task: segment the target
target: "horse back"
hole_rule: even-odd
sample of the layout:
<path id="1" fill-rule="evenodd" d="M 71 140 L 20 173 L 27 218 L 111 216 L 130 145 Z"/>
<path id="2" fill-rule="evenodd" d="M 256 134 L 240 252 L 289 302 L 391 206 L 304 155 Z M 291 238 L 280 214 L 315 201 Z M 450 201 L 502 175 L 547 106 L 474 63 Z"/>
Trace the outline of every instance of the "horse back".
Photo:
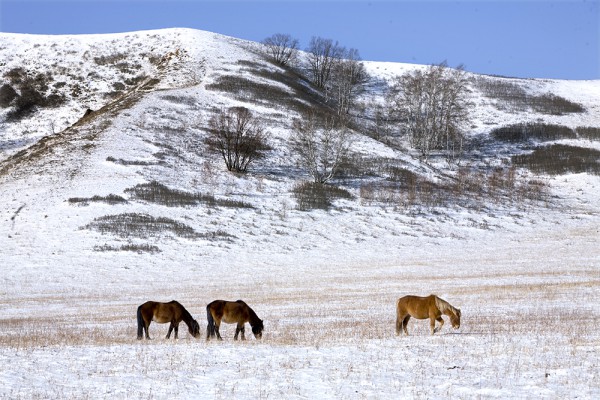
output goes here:
<path id="1" fill-rule="evenodd" d="M 222 320 L 227 323 L 243 323 L 249 321 L 249 315 L 248 308 L 249 308 L 245 302 L 241 300 L 234 301 L 215 300 L 208 305 L 207 308 L 215 319 Z"/>
<path id="2" fill-rule="evenodd" d="M 173 321 L 181 321 L 183 312 L 183 306 L 178 302 L 174 300 L 166 303 L 151 301 L 146 302 L 139 307 L 142 315 L 146 321 L 153 321 L 160 323 L 165 323 Z"/>
<path id="3" fill-rule="evenodd" d="M 412 295 L 407 295 L 398 299 L 397 304 L 397 314 L 409 314 L 413 317 L 419 319 L 424 319 L 428 318 L 432 315 L 438 314 L 439 310 L 436 304 L 435 295 L 432 295 L 424 297 Z"/>

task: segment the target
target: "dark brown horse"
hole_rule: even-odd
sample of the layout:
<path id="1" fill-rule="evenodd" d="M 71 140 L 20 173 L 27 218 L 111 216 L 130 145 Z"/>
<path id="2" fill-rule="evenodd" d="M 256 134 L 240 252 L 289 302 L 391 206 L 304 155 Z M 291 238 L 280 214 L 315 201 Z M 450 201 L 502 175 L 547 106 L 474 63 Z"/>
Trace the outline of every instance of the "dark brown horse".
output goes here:
<path id="1" fill-rule="evenodd" d="M 153 321 L 160 323 L 170 323 L 169 329 L 166 338 L 169 339 L 172 331 L 176 332 L 173 338 L 177 339 L 179 322 L 183 321 L 187 324 L 190 334 L 195 338 L 200 335 L 200 327 L 198 323 L 184 307 L 178 302 L 174 300 L 167 303 L 149 301 L 139 306 L 137 310 L 138 332 L 138 339 L 142 339 L 144 332 L 146 339 L 150 339 L 148 332 L 149 324 Z"/>
<path id="2" fill-rule="evenodd" d="M 249 306 L 243 300 L 238 300 L 235 302 L 220 300 L 216 300 L 207 305 L 207 318 L 208 322 L 207 331 L 207 340 L 216 336 L 219 340 L 223 340 L 218 330 L 222 321 L 230 324 L 236 323 L 237 325 L 234 340 L 238 340 L 238 335 L 241 331 L 241 340 L 245 340 L 245 323 L 249 322 L 253 333 L 257 339 L 261 338 L 264 327 L 263 322 Z"/>
<path id="3" fill-rule="evenodd" d="M 460 325 L 461 310 L 454 307 L 444 300 L 432 294 L 432 295 L 425 297 L 414 296 L 410 295 L 399 298 L 396 305 L 397 318 L 396 321 L 396 335 L 400 334 L 402 330 L 408 336 L 407 324 L 411 317 L 418 319 L 430 319 L 430 329 L 432 335 L 441 330 L 444 324 L 442 317 L 443 314 L 449 316 L 453 328 L 458 329 Z M 441 324 L 436 329 L 435 323 L 437 321 Z"/>

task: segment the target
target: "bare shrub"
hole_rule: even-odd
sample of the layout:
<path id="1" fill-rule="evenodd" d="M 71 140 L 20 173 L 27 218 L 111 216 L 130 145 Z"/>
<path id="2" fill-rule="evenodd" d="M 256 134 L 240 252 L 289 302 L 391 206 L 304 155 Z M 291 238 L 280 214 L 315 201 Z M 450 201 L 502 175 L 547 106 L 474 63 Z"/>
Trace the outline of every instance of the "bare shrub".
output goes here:
<path id="1" fill-rule="evenodd" d="M 171 189 L 164 185 L 156 181 L 139 184 L 132 188 L 125 189 L 125 193 L 129 194 L 131 200 L 142 200 L 171 207 L 196 205 L 202 202 L 214 203 L 214 197 L 200 194 L 194 194 L 179 190 Z"/>
<path id="2" fill-rule="evenodd" d="M 130 237 L 145 238 L 161 236 L 167 234 L 171 234 L 185 238 L 197 238 L 198 236 L 194 229 L 184 224 L 169 218 L 161 217 L 155 217 L 147 214 L 135 213 L 124 213 L 126 214 L 110 215 L 97 218 L 91 223 L 83 227 L 83 229 L 95 230 L 103 234 L 113 234 L 122 237 Z"/>
<path id="3" fill-rule="evenodd" d="M 600 127 L 579 127 L 575 130 L 580 138 L 584 138 L 590 140 L 600 140 Z"/>
<path id="4" fill-rule="evenodd" d="M 20 67 L 15 67 L 6 72 L 3 76 L 7 78 L 11 83 L 16 84 L 20 84 L 24 78 L 28 75 L 24 68 Z"/>
<path id="5" fill-rule="evenodd" d="M 94 247 L 94 251 L 100 252 L 121 251 L 127 251 L 139 253 L 148 253 L 152 254 L 162 252 L 157 246 L 146 244 L 137 244 L 129 243 L 119 246 L 112 246 L 107 244 L 103 245 L 98 245 Z"/>
<path id="6" fill-rule="evenodd" d="M 396 182 L 401 182 L 407 187 L 414 186 L 419 178 L 417 174 L 405 168 L 398 167 L 391 165 L 393 166 L 388 166 L 387 170 L 388 174 L 388 180 Z"/>
<path id="7" fill-rule="evenodd" d="M 97 65 L 104 66 L 111 65 L 115 65 L 122 61 L 127 59 L 127 54 L 123 53 L 116 53 L 114 54 L 105 56 L 105 55 L 100 56 L 98 57 L 94 57 L 94 61 Z"/>
<path id="8" fill-rule="evenodd" d="M 218 206 L 230 208 L 241 208 L 252 209 L 255 207 L 250 204 L 246 202 L 238 200 L 226 199 L 219 199 L 215 198 L 212 204 L 215 206 Z"/>
<path id="9" fill-rule="evenodd" d="M 12 86 L 8 84 L 4 84 L 0 89 L 0 107 L 4 108 L 9 107 L 11 103 L 14 99 L 18 97 L 18 94 Z"/>
<path id="10" fill-rule="evenodd" d="M 214 83 L 205 86 L 210 90 L 217 90 L 233 94 L 236 99 L 244 102 L 261 103 L 275 108 L 305 112 L 310 108 L 327 108 L 322 94 L 310 88 L 305 77 L 289 67 L 284 67 L 280 69 L 267 69 L 258 63 L 242 61 L 237 62 L 244 66 L 243 71 L 252 75 L 257 79 L 236 75 L 229 75 L 219 76 Z M 265 82 L 265 80 L 274 82 Z"/>
<path id="11" fill-rule="evenodd" d="M 580 113 L 585 111 L 585 108 L 579 104 L 568 100 L 564 98 L 550 93 L 542 94 L 530 94 L 525 90 L 523 86 L 513 80 L 508 80 L 501 78 L 493 78 L 481 76 L 475 78 L 475 84 L 483 93 L 486 97 L 499 100 L 496 107 L 501 110 L 516 111 L 524 112 L 530 110 L 544 114 L 555 115 L 562 115 L 570 113 Z"/>
<path id="12" fill-rule="evenodd" d="M 93 202 L 100 202 L 109 204 L 113 205 L 116 204 L 120 204 L 127 203 L 127 200 L 120 196 L 112 194 L 105 196 L 100 196 L 96 195 L 90 198 L 74 197 L 76 198 L 69 198 L 68 201 L 71 204 L 77 204 L 86 206 Z"/>
<path id="13" fill-rule="evenodd" d="M 279 108 L 289 108 L 297 110 L 305 108 L 304 103 L 298 99 L 293 90 L 286 90 L 280 86 L 256 81 L 257 80 L 237 76 L 225 75 L 217 78 L 216 82 L 206 85 L 206 88 L 210 90 L 217 90 L 234 94 L 237 100 L 249 102 L 262 102 L 268 105 Z M 281 74 L 274 73 L 268 78 L 276 78 L 281 77 Z"/>
<path id="14" fill-rule="evenodd" d="M 196 104 L 196 100 L 195 98 L 191 96 L 179 95 L 165 95 L 160 98 L 166 100 L 175 104 L 181 104 L 189 106 L 195 106 Z"/>
<path id="15" fill-rule="evenodd" d="M 267 151 L 271 149 L 268 145 L 268 135 L 263 120 L 253 115 L 251 111 L 243 107 L 233 107 L 226 110 L 222 110 L 212 117 L 209 121 L 209 135 L 206 142 L 210 150 L 220 155 L 223 159 L 229 172 L 246 172 L 249 165 L 252 161 L 265 157 Z"/>
<path id="16" fill-rule="evenodd" d="M 140 74 L 140 75 L 133 77 L 125 79 L 124 82 L 127 85 L 132 86 L 136 86 L 138 85 L 148 78 L 149 77 L 143 74 Z"/>
<path id="17" fill-rule="evenodd" d="M 45 100 L 42 94 L 35 88 L 31 86 L 25 86 L 21 88 L 20 94 L 15 101 L 15 108 L 8 113 L 7 118 L 8 121 L 17 121 L 32 113 L 36 107 L 44 105 Z"/>
<path id="18" fill-rule="evenodd" d="M 481 169 L 464 166 L 457 170 L 454 178 L 438 182 L 433 182 L 408 170 L 396 167 L 391 168 L 391 173 L 386 181 L 372 181 L 362 185 L 360 189 L 360 199 L 367 204 L 378 204 L 396 206 L 407 208 L 420 207 L 430 207 L 428 208 L 455 206 L 479 210 L 487 208 L 490 202 L 494 202 L 498 204 L 516 204 L 531 200 L 536 201 L 544 199 L 547 192 L 547 187 L 543 181 L 530 179 L 527 175 L 519 175 L 515 166 L 501 168 Z"/>
<path id="19" fill-rule="evenodd" d="M 9 76 L 11 81 L 18 89 L 19 93 L 15 97 L 9 88 L 4 89 L 5 100 L 11 99 L 8 103 L 15 106 L 7 115 L 7 121 L 17 121 L 34 112 L 37 108 L 44 107 L 58 107 L 66 101 L 64 95 L 50 89 L 50 84 L 53 78 L 50 73 L 43 74 L 39 73 L 35 75 L 29 73 L 21 68 L 17 68 L 8 72 L 5 76 Z"/>
<path id="20" fill-rule="evenodd" d="M 349 192 L 344 189 L 322 183 L 312 182 L 302 182 L 294 187 L 292 191 L 297 202 L 297 209 L 303 211 L 309 211 L 315 209 L 327 210 L 332 207 L 333 203 L 336 199 L 352 199 L 353 197 Z"/>
<path id="21" fill-rule="evenodd" d="M 371 182 L 360 186 L 360 192 L 361 200 L 367 204 L 374 204 L 388 205 L 405 208 L 414 207 L 424 207 L 433 208 L 447 205 L 452 200 L 448 195 L 448 191 L 433 182 L 423 179 L 419 179 L 414 181 L 407 187 L 397 182 L 391 182 L 387 181 L 381 182 Z"/>
<path id="22" fill-rule="evenodd" d="M 600 175 L 600 151 L 595 149 L 572 146 L 560 144 L 554 144 L 549 146 L 537 147 L 531 154 L 517 155 L 512 157 L 513 163 L 517 166 L 527 168 L 537 173 L 556 175 L 571 173 L 588 173 L 596 175 Z"/>
<path id="23" fill-rule="evenodd" d="M 494 129 L 490 134 L 494 139 L 514 143 L 522 143 L 530 141 L 550 141 L 564 139 L 572 139 L 576 138 L 575 132 L 570 128 L 564 126 L 553 124 L 529 123 L 520 123 Z"/>
<path id="24" fill-rule="evenodd" d="M 118 159 L 111 156 L 110 156 L 106 158 L 106 161 L 115 163 L 116 164 L 127 166 L 144 166 L 160 164 L 162 162 L 156 162 L 141 160 L 130 160 Z"/>
<path id="25" fill-rule="evenodd" d="M 534 96 L 529 99 L 529 103 L 532 107 L 534 111 L 541 113 L 552 115 L 563 115 L 573 113 L 581 113 L 585 111 L 585 108 L 579 104 L 571 101 L 560 96 L 555 95 L 551 93 L 547 93 L 539 96 Z"/>
<path id="26" fill-rule="evenodd" d="M 503 104 L 521 104 L 527 96 L 527 93 L 522 86 L 510 80 L 496 77 L 497 78 L 492 78 L 483 76 L 479 76 L 474 79 L 476 85 L 483 93 L 486 97 L 501 100 Z"/>
<path id="27" fill-rule="evenodd" d="M 288 34 L 277 33 L 263 40 L 263 44 L 265 45 L 266 51 L 270 58 L 275 62 L 283 66 L 293 64 L 297 56 L 299 41 L 293 38 Z"/>
<path id="28" fill-rule="evenodd" d="M 245 208 L 253 208 L 253 206 L 242 201 L 227 199 L 217 199 L 211 194 L 190 193 L 185 191 L 172 189 L 156 181 L 147 183 L 139 184 L 132 188 L 125 189 L 125 193 L 129 194 L 131 200 L 141 200 L 164 205 L 171 207 L 190 206 L 201 204 L 205 204 L 212 207 Z"/>

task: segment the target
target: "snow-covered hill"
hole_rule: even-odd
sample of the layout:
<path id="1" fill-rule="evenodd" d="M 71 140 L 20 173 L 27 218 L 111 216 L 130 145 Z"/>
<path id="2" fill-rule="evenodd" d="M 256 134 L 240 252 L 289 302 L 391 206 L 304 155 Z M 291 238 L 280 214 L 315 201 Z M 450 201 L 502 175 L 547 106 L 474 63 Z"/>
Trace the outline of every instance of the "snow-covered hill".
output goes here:
<path id="1" fill-rule="evenodd" d="M 293 189 L 308 177 L 286 145 L 296 111 L 270 98 L 257 98 L 255 89 L 224 91 L 218 85 L 238 79 L 294 97 L 293 76 L 266 60 L 259 44 L 202 31 L 174 29 L 109 35 L 71 36 L 36 36 L 0 33 L 0 87 L 30 80 L 51 103 L 19 118 L 12 118 L 13 106 L 0 109 L 0 303 L 5 313 L 0 318 L 0 395 L 10 397 L 187 397 L 212 393 L 216 397 L 306 397 L 391 398 L 399 394 L 414 397 L 551 397 L 599 395 L 594 364 L 599 335 L 581 320 L 586 312 L 592 327 L 600 317 L 584 300 L 599 294 L 600 179 L 590 174 L 539 176 L 521 170 L 523 182 L 541 182 L 547 193 L 535 200 L 513 201 L 483 197 L 473 203 L 409 205 L 401 192 L 394 201 L 377 201 L 363 193 L 390 178 L 386 168 L 397 165 L 433 181 L 457 174 L 440 160 L 426 165 L 402 146 L 391 146 L 365 131 L 356 131 L 352 149 L 357 166 L 334 184 L 351 194 L 327 210 L 299 211 Z M 464 161 L 475 169 L 505 165 L 518 147 L 494 141 L 489 134 L 493 128 L 524 122 L 543 122 L 571 127 L 600 127 L 600 81 L 525 80 L 472 75 L 470 136 L 475 144 Z M 244 299 L 267 321 L 264 343 L 249 347 L 191 342 L 185 335 L 177 347 L 157 339 L 150 345 L 135 342 L 134 308 L 146 300 L 172 300 L 182 301 L 201 322 L 204 305 L 215 298 Z M 228 174 L 221 160 L 202 146 L 207 121 L 215 109 L 243 105 L 266 119 L 274 150 L 244 175 Z M 402 294 L 436 292 L 462 308 L 466 320 L 458 335 L 423 338 L 426 322 L 412 322 L 418 338 L 393 338 L 394 299 Z M 585 112 L 550 115 L 524 107 L 507 107 L 476 84 L 478 79 L 517 88 L 533 96 L 550 93 L 582 106 Z M 394 76 L 423 66 L 365 61 L 370 80 L 360 102 L 365 107 L 382 101 L 385 84 Z M 148 186 L 197 199 L 184 205 L 164 205 L 139 195 Z M 577 138 L 558 142 L 599 149 L 600 141 Z M 217 367 L 235 377 L 237 385 L 219 378 Z M 153 324 L 150 331 L 160 338 L 164 326 Z M 534 319 L 536 338 L 522 319 Z M 558 322 L 536 319 L 538 314 L 549 315 Z M 433 376 L 441 385 L 428 386 Z M 494 313 L 502 322 L 489 320 Z"/>

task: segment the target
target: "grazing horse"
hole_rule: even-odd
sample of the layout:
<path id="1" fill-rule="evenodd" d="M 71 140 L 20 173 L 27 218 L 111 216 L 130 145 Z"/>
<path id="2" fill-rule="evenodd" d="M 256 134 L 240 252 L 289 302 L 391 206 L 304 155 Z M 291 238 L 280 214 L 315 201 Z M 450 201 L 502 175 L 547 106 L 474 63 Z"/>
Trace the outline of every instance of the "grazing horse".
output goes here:
<path id="1" fill-rule="evenodd" d="M 216 300 L 207 305 L 207 318 L 208 322 L 207 329 L 207 341 L 212 337 L 216 336 L 219 340 L 223 340 L 218 330 L 222 321 L 230 324 L 236 323 L 237 325 L 234 340 L 238 340 L 238 335 L 241 331 L 241 340 L 245 340 L 245 330 L 244 325 L 248 321 L 257 340 L 261 338 L 264 327 L 263 322 L 249 306 L 242 300 L 233 301 Z"/>
<path id="2" fill-rule="evenodd" d="M 402 329 L 406 335 L 408 335 L 407 324 L 411 317 L 418 319 L 430 319 L 430 329 L 432 335 L 442 329 L 444 322 L 442 318 L 442 314 L 449 316 L 453 328 L 458 329 L 460 325 L 461 310 L 454 307 L 444 300 L 432 294 L 432 295 L 425 297 L 414 296 L 410 295 L 399 298 L 396 304 L 397 319 L 396 320 L 396 335 L 400 334 Z M 436 329 L 435 323 L 437 321 L 441 324 Z"/>
<path id="3" fill-rule="evenodd" d="M 137 310 L 138 332 L 138 339 L 142 339 L 144 332 L 146 339 L 150 339 L 148 332 L 149 324 L 153 321 L 160 323 L 170 323 L 169 329 L 166 338 L 169 339 L 172 331 L 176 332 L 173 338 L 177 339 L 178 335 L 178 329 L 179 323 L 183 320 L 188 326 L 190 334 L 195 338 L 200 335 L 200 327 L 198 323 L 184 307 L 178 302 L 174 300 L 167 303 L 149 301 L 139 306 Z"/>

